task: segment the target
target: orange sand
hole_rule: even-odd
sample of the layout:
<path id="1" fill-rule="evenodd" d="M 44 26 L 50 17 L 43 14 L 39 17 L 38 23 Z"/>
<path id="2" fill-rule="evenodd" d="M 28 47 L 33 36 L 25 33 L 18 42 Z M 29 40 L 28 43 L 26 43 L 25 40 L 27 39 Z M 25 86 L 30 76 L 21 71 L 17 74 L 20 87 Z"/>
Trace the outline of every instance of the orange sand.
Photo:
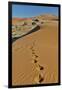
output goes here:
<path id="1" fill-rule="evenodd" d="M 58 21 L 55 22 L 47 23 L 42 26 L 41 26 L 40 30 L 30 34 L 24 37 L 20 38 L 13 43 L 12 46 L 12 85 L 22 85 L 37 84 L 42 83 L 40 84 L 45 83 L 43 84 L 52 83 L 57 83 L 58 81 Z M 43 68 L 41 71 L 39 65 L 43 67 Z M 37 61 L 37 63 L 34 63 L 34 61 L 36 58 Z M 39 83 L 40 78 L 44 79 L 40 82 Z M 35 58 L 35 54 L 36 55 L 39 57 Z M 38 75 L 41 75 L 41 77 L 40 76 Z"/>

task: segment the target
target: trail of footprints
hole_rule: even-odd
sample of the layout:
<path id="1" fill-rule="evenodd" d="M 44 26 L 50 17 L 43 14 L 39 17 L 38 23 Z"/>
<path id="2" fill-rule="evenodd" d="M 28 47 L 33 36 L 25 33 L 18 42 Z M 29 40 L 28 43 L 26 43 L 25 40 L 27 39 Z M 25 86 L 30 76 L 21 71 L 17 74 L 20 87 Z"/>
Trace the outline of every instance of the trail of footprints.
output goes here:
<path id="1" fill-rule="evenodd" d="M 37 73 L 34 78 L 34 82 L 40 84 L 42 83 L 44 79 L 42 73 L 40 72 L 44 70 L 44 67 L 40 65 L 38 61 L 39 57 L 35 52 L 34 45 L 35 47 L 35 43 L 33 43 L 33 44 L 30 49 L 31 49 L 32 53 L 32 58 L 33 58 L 32 62 L 34 65 Z"/>

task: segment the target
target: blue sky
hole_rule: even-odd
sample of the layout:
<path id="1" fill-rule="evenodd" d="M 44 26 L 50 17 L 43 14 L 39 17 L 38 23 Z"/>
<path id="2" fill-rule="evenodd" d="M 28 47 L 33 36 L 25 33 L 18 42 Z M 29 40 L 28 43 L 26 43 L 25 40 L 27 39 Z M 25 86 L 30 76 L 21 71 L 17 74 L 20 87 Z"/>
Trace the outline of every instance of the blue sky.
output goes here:
<path id="1" fill-rule="evenodd" d="M 37 6 L 23 5 L 12 5 L 12 17 L 16 17 L 25 18 L 36 16 L 44 14 L 50 14 L 58 16 L 58 7 L 54 7 L 42 6 Z"/>

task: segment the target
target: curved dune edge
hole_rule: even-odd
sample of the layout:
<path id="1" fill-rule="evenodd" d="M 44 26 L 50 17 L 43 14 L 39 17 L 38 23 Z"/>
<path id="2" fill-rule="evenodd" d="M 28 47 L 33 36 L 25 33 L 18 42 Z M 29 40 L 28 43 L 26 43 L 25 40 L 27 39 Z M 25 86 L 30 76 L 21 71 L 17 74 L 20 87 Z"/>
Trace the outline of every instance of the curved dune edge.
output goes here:
<path id="1" fill-rule="evenodd" d="M 15 42 L 12 45 L 12 85 L 24 85 L 33 84 L 37 84 L 41 83 L 39 84 L 45 83 L 43 84 L 48 83 L 57 83 L 58 81 L 58 26 L 57 22 L 53 22 L 55 23 L 51 23 L 46 25 L 42 28 L 40 28 L 40 30 L 31 34 L 19 39 Z M 40 67 L 44 68 L 40 70 Z M 37 58 L 34 56 L 37 55 Z"/>

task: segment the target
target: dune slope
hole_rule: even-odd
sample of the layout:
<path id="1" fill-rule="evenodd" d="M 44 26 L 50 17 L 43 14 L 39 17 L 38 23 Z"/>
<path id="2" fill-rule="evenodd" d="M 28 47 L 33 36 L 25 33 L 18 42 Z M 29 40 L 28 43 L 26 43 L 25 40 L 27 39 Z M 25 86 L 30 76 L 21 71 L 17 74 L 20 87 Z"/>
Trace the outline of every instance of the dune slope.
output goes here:
<path id="1" fill-rule="evenodd" d="M 12 85 L 19 85 L 40 84 L 45 83 L 43 84 L 50 83 L 57 83 L 58 81 L 58 21 L 54 21 L 52 22 L 53 21 L 46 23 L 42 26 L 41 25 L 40 30 L 37 31 L 26 36 L 22 38 L 20 38 L 12 44 Z"/>

